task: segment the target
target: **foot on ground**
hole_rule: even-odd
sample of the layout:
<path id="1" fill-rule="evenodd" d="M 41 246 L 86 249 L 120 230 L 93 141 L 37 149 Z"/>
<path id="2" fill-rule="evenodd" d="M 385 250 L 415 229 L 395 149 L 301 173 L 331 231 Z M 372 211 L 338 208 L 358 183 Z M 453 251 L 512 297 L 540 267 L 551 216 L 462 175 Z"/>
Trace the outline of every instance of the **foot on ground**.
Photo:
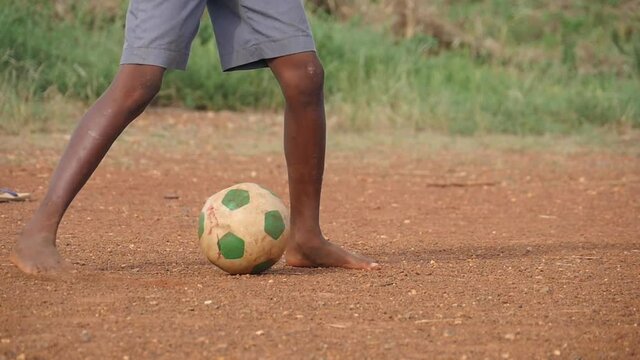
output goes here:
<path id="1" fill-rule="evenodd" d="M 59 272 L 68 268 L 69 264 L 64 261 L 60 256 L 55 246 L 55 237 L 51 235 L 40 235 L 32 236 L 23 234 L 18 240 L 10 256 L 10 261 L 18 267 L 22 271 L 29 274 L 50 273 Z"/>
<path id="2" fill-rule="evenodd" d="M 286 265 L 298 267 L 338 267 L 350 269 L 355 269 L 372 270 L 381 268 L 379 264 L 368 258 L 357 254 L 351 253 L 332 243 L 320 236 L 312 241 L 300 241 L 300 237 L 293 236 L 289 239 L 289 243 L 285 255 Z"/>

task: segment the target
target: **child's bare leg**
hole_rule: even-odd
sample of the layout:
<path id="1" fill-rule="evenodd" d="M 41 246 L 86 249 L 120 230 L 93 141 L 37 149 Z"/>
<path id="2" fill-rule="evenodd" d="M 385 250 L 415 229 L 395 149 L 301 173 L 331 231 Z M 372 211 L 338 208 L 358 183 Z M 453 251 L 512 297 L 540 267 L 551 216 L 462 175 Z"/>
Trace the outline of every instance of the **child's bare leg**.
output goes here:
<path id="1" fill-rule="evenodd" d="M 157 93 L 161 86 L 164 68 L 146 65 L 123 65 L 109 88 L 85 114 L 74 132 L 66 149 L 51 179 L 48 191 L 38 209 L 28 223 L 14 248 L 10 258 L 13 263 L 26 273 L 50 272 L 57 270 L 65 264 L 56 250 L 56 235 L 59 224 L 68 206 L 94 171 L 114 141 L 130 122 L 140 114 Z"/>
<path id="2" fill-rule="evenodd" d="M 323 237 L 319 223 L 319 208 L 324 167 L 326 129 L 324 108 L 323 89 L 324 76 L 322 66 L 314 52 L 307 52 L 276 58 L 268 62 L 280 84 L 286 100 L 284 136 L 284 142 L 288 171 L 291 205 L 291 235 L 285 256 L 288 264 L 293 266 L 312 267 L 321 266 L 360 269 L 375 269 L 379 265 L 370 259 L 351 253 L 328 241 Z"/>

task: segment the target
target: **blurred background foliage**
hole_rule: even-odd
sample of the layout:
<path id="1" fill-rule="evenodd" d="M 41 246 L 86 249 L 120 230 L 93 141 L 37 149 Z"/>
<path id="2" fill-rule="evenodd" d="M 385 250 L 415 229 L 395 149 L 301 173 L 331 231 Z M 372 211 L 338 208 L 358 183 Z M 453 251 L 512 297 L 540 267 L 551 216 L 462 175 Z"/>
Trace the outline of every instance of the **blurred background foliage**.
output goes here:
<path id="1" fill-rule="evenodd" d="M 640 126 L 640 1 L 633 0 L 308 0 L 307 5 L 318 49 L 327 73 L 326 94 L 330 127 L 345 131 L 388 131 L 396 128 L 464 135 L 499 133 L 526 135 L 577 133 L 594 129 L 624 133 Z M 126 0 L 92 0 L 80 2 L 68 0 L 0 1 L 0 132 L 13 133 L 66 129 L 106 88 L 117 70 L 122 45 Z M 155 104 L 159 106 L 179 106 L 193 109 L 274 111 L 283 108 L 283 99 L 269 70 L 221 74 L 210 23 L 205 15 L 194 44 L 187 72 L 170 71 Z"/>

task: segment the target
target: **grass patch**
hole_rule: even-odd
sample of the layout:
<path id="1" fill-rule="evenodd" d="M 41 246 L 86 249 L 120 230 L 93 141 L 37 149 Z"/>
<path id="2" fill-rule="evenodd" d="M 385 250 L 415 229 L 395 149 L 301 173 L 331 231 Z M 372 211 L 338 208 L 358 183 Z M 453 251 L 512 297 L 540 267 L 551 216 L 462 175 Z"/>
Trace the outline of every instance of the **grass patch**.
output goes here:
<path id="1" fill-rule="evenodd" d="M 434 41 L 426 36 L 402 41 L 357 22 L 340 23 L 329 17 L 318 15 L 311 18 L 318 49 L 326 70 L 326 96 L 331 126 L 341 130 L 354 131 L 398 129 L 416 131 L 429 130 L 452 134 L 469 135 L 498 133 L 524 135 L 577 133 L 589 128 L 627 129 L 640 127 L 640 78 L 629 65 L 627 70 L 603 67 L 591 72 L 578 71 L 576 49 L 587 40 L 602 45 L 601 49 L 616 48 L 593 25 L 608 21 L 610 14 L 593 6 L 581 20 L 543 8 L 528 8 L 523 5 L 509 7 L 502 1 L 463 1 L 460 6 L 448 9 L 447 15 L 454 21 L 479 17 L 480 26 L 512 49 L 532 43 L 547 52 L 559 48 L 558 56 L 537 61 L 507 63 L 479 58 L 464 48 L 426 57 L 424 49 Z M 0 23 L 3 33 L 0 42 L 0 132 L 13 133 L 52 129 L 78 115 L 78 102 L 86 106 L 105 90 L 116 71 L 122 45 L 125 4 L 120 2 L 111 12 L 98 11 L 88 3 L 69 5 L 61 12 L 54 2 L 33 1 L 16 2 L 1 0 Z M 156 102 L 160 105 L 216 110 L 277 110 L 283 107 L 283 99 L 269 70 L 221 74 L 210 23 L 206 19 L 193 45 L 189 66 L 187 72 L 169 72 Z M 554 33 L 546 29 L 557 22 L 562 30 Z M 491 14 L 493 6 L 510 9 Z"/>

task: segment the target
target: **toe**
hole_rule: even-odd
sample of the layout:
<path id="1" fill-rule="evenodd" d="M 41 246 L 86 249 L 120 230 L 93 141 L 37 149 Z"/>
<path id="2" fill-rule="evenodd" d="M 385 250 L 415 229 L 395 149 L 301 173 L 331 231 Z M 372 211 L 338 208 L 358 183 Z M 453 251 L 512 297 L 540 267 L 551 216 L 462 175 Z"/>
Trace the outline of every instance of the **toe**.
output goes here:
<path id="1" fill-rule="evenodd" d="M 358 262 L 352 263 L 345 267 L 347 267 L 353 269 L 372 270 L 376 270 L 380 269 L 380 265 L 378 263 L 366 261 L 362 261 Z"/>

